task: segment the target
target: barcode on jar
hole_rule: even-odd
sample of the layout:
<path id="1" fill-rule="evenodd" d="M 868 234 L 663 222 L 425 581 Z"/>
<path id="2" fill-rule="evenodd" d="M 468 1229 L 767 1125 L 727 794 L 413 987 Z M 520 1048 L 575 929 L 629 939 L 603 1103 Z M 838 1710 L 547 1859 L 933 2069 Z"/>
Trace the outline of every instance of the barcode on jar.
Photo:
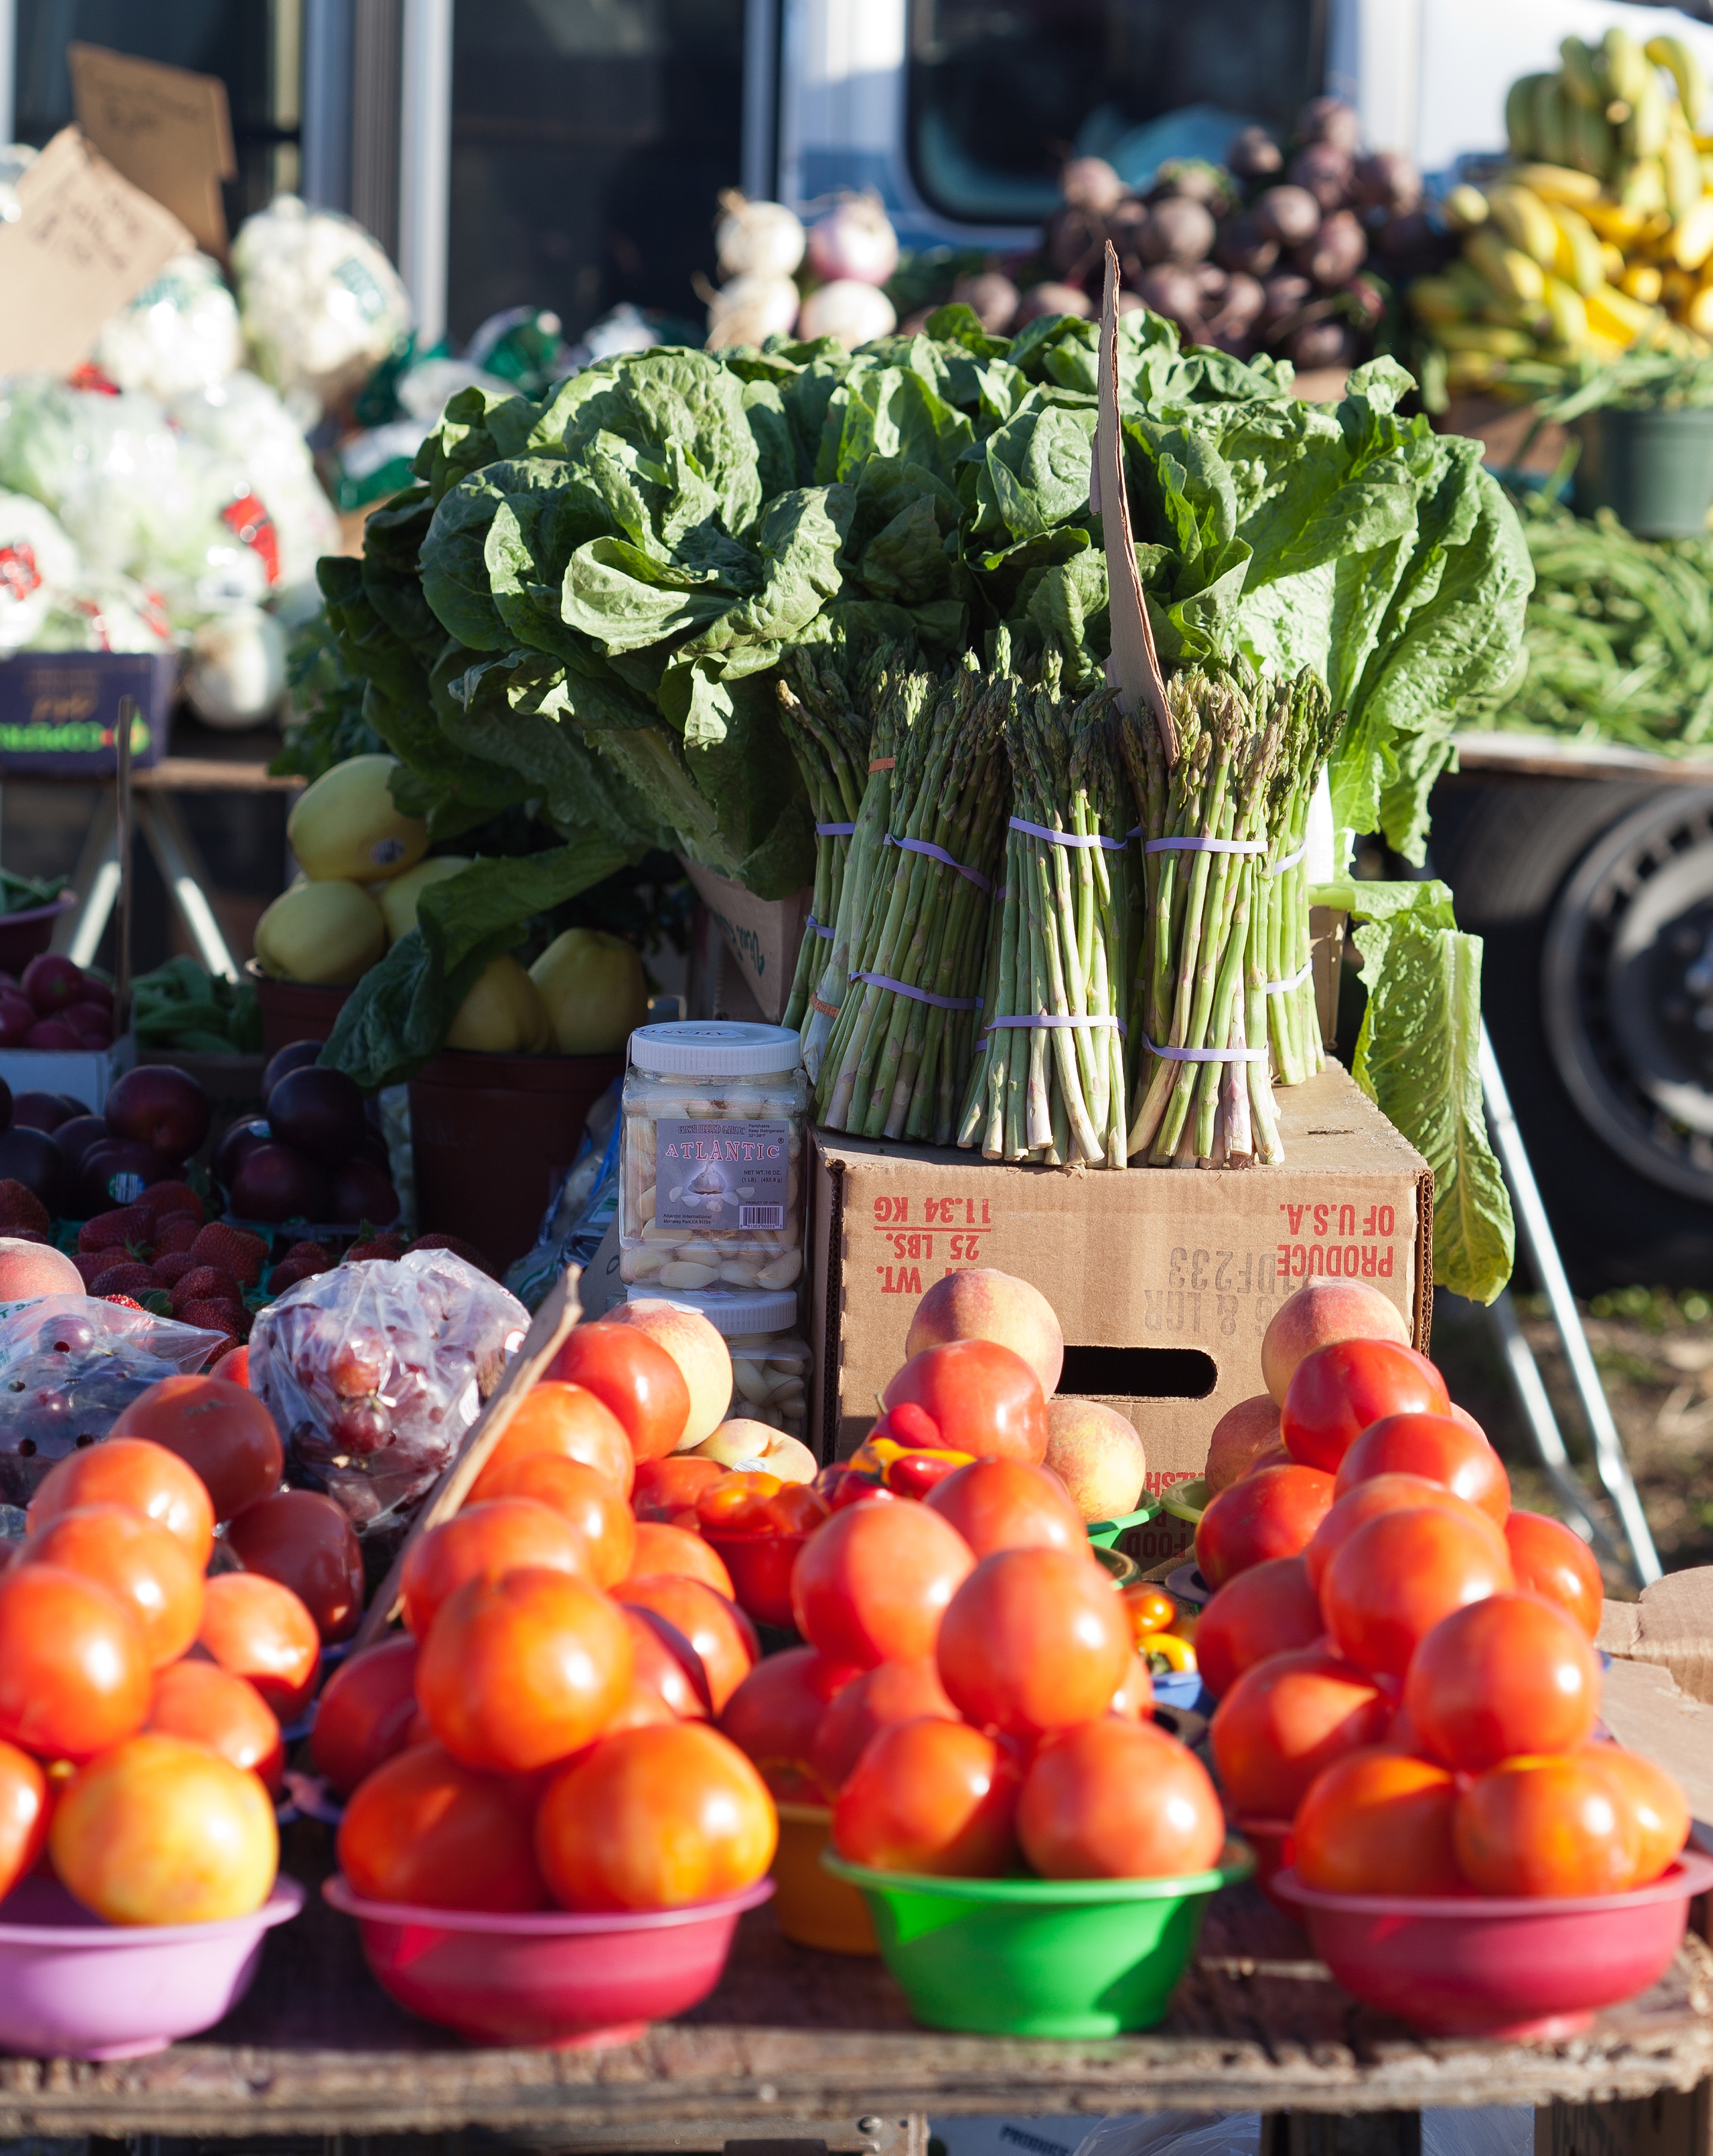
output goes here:
<path id="1" fill-rule="evenodd" d="M 738 1229 L 778 1229 L 784 1226 L 784 1208 L 780 1205 L 753 1204 L 738 1206 Z"/>

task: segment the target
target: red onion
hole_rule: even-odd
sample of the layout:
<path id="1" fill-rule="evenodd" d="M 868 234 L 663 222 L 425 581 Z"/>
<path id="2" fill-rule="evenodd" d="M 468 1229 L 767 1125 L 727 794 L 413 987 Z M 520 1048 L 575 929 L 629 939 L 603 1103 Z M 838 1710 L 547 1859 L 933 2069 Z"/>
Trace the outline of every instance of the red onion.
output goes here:
<path id="1" fill-rule="evenodd" d="M 1340 210 L 1327 218 L 1310 243 L 1294 252 L 1293 259 L 1298 268 L 1322 287 L 1342 286 L 1361 268 L 1367 252 L 1366 239 L 1357 217 L 1350 210 Z"/>
<path id="2" fill-rule="evenodd" d="M 1227 147 L 1225 162 L 1229 169 L 1241 179 L 1252 182 L 1278 174 L 1282 169 L 1283 160 L 1278 146 L 1263 127 L 1253 126 L 1243 130 Z"/>
<path id="3" fill-rule="evenodd" d="M 1320 207 L 1314 195 L 1299 186 L 1282 185 L 1268 189 L 1258 199 L 1250 211 L 1256 229 L 1263 239 L 1271 239 L 1286 246 L 1299 246 L 1311 239 L 1320 222 Z"/>
<path id="4" fill-rule="evenodd" d="M 875 286 L 883 285 L 894 273 L 899 259 L 897 237 L 877 196 L 872 193 L 846 196 L 809 229 L 807 245 L 809 263 L 816 275 L 828 281 L 852 281 Z"/>
<path id="5" fill-rule="evenodd" d="M 1341 207 L 1348 198 L 1354 182 L 1350 157 L 1341 149 L 1328 142 L 1314 142 L 1297 153 L 1288 168 L 1289 182 L 1311 192 L 1323 211 L 1330 212 Z"/>
<path id="6" fill-rule="evenodd" d="M 1326 142 L 1353 157 L 1360 144 L 1360 121 L 1355 108 L 1346 101 L 1333 96 L 1320 96 L 1306 102 L 1298 115 L 1297 132 L 1300 141 Z"/>
<path id="7" fill-rule="evenodd" d="M 1014 327 L 1019 329 L 1037 318 L 1056 315 L 1068 315 L 1087 319 L 1093 312 L 1092 304 L 1088 295 L 1076 286 L 1050 281 L 1035 286 L 1024 293 L 1017 307 Z"/>
<path id="8" fill-rule="evenodd" d="M 831 335 L 851 349 L 891 333 L 896 326 L 896 314 L 890 300 L 872 284 L 853 279 L 838 279 L 822 285 L 804 300 L 798 319 L 797 335 L 808 341 Z"/>
<path id="9" fill-rule="evenodd" d="M 1175 198 L 1155 203 L 1140 235 L 1140 250 L 1145 259 L 1158 263 L 1190 264 L 1201 260 L 1210 253 L 1217 234 L 1214 219 L 1204 204 L 1186 198 Z"/>
<path id="10" fill-rule="evenodd" d="M 957 279 L 953 285 L 951 300 L 970 305 L 984 328 L 995 336 L 1006 331 L 1017 311 L 1019 290 L 1011 280 L 998 271 L 985 271 Z"/>

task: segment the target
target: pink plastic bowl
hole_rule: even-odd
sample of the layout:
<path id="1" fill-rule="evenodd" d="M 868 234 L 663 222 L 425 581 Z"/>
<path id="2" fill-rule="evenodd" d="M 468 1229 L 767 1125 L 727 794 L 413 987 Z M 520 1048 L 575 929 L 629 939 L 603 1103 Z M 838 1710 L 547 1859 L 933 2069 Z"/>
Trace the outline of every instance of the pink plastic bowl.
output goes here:
<path id="1" fill-rule="evenodd" d="M 111 2060 L 149 2054 L 215 2024 L 247 1992 L 259 1966 L 265 1932 L 298 1914 L 306 1897 L 298 1882 L 281 1876 L 264 1907 L 252 1916 L 213 1922 L 171 1926 L 113 1927 L 83 1908 L 57 1881 L 28 1879 L 0 1904 L 0 2051 L 33 2056 Z"/>
<path id="2" fill-rule="evenodd" d="M 1340 1894 L 1309 1888 L 1288 1867 L 1270 1883 L 1273 1897 L 1299 1910 L 1317 1952 L 1346 1990 L 1426 2034 L 1557 2040 L 1586 2029 L 1597 2010 L 1635 1996 L 1664 1975 L 1685 1935 L 1690 1899 L 1713 1885 L 1713 1861 L 1688 1850 L 1662 1878 L 1649 1886 L 1617 1895 L 1560 1899 L 1484 1897 L 1425 1898 Z"/>
<path id="3" fill-rule="evenodd" d="M 1231 1824 L 1248 1844 L 1255 1859 L 1254 1882 L 1288 1917 L 1297 1919 L 1296 1908 L 1279 1899 L 1274 1893 L 1274 1881 L 1291 1860 L 1294 1820 L 1248 1815 L 1232 1815 Z"/>
<path id="4" fill-rule="evenodd" d="M 361 1900 L 340 1874 L 323 1882 L 322 1892 L 331 1906 L 357 1918 L 368 1965 L 382 1988 L 405 2009 L 480 2043 L 566 2046 L 619 2045 L 635 2040 L 651 2021 L 682 2013 L 707 1995 L 722 1976 L 739 1915 L 768 1900 L 775 1889 L 771 1876 L 726 1898 L 660 1912 L 505 1914 L 419 1907 Z"/>

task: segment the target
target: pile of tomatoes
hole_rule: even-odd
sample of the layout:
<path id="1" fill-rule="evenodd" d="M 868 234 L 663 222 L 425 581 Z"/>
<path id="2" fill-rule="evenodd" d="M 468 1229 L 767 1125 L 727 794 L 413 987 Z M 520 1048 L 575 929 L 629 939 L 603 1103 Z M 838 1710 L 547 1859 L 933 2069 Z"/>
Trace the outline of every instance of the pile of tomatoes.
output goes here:
<path id="1" fill-rule="evenodd" d="M 1582 1542 L 1553 1519 L 1511 1509 L 1505 1467 L 1472 1419 L 1453 1408 L 1435 1366 L 1392 1337 L 1333 1341 L 1275 1370 L 1283 1457 L 1266 1455 L 1211 1500 L 1196 1531 L 1196 1560 L 1215 1593 L 1195 1634 L 1203 1682 L 1220 1699 L 1210 1734 L 1221 1786 L 1234 1817 L 1276 1835 L 1289 1825 L 1290 1856 L 1304 1883 L 1326 1891 L 1406 1895 L 1575 1896 L 1619 1892 L 1659 1878 L 1682 1848 L 1690 1823 L 1681 1792 L 1662 1770 L 1598 1735 L 1600 1574 Z"/>

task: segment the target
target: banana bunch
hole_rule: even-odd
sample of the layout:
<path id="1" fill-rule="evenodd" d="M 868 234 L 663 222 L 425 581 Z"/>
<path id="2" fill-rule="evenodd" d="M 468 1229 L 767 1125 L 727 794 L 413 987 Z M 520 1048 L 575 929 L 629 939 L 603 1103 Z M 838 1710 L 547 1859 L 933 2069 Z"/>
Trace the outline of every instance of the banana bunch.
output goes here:
<path id="1" fill-rule="evenodd" d="M 1454 187 L 1443 205 L 1448 220 L 1466 234 L 1460 260 L 1409 287 L 1408 301 L 1425 335 L 1447 354 L 1447 386 L 1454 392 L 1510 382 L 1525 394 L 1549 385 L 1552 372 L 1614 359 L 1642 341 L 1654 348 L 1702 353 L 1713 336 L 1713 138 L 1695 134 L 1708 90 L 1695 55 L 1680 38 L 1660 34 L 1642 44 L 1616 26 L 1596 45 L 1565 37 L 1557 73 L 1523 76 L 1510 88 L 1505 120 L 1513 163 L 1492 186 Z"/>

